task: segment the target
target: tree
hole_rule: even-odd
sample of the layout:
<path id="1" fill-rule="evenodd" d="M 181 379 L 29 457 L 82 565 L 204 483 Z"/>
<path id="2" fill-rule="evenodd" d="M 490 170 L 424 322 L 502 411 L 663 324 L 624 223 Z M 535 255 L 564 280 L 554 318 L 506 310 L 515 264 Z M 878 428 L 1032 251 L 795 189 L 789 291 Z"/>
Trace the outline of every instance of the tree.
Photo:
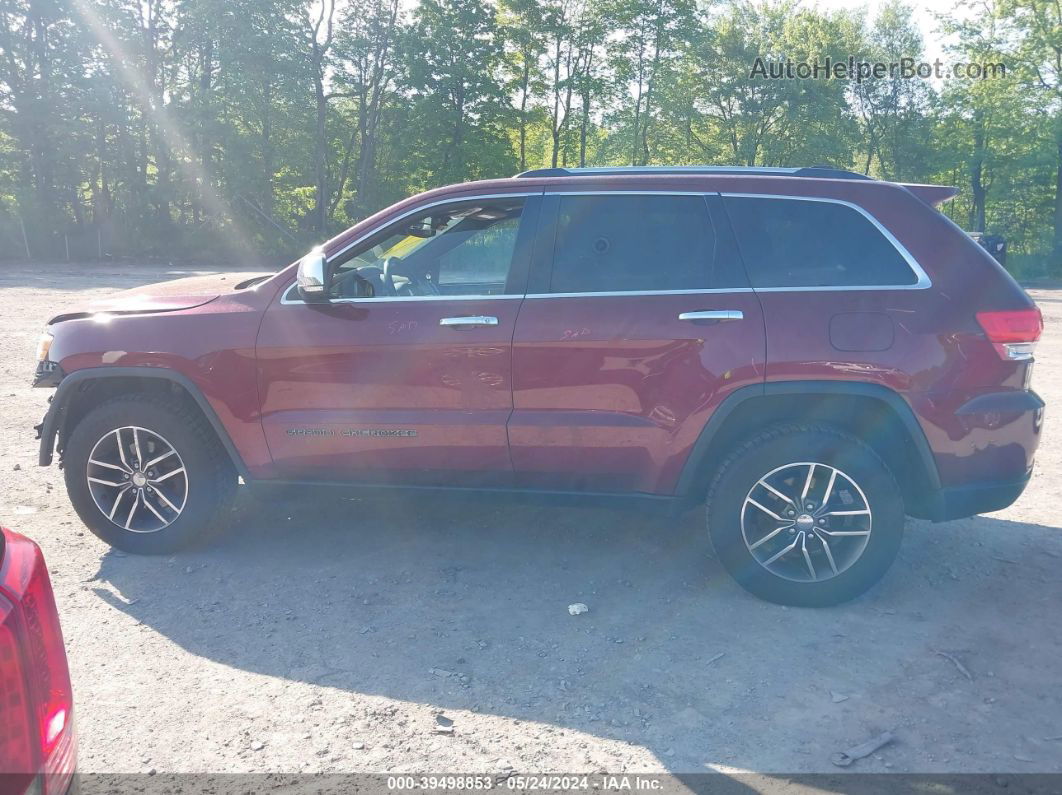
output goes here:
<path id="1" fill-rule="evenodd" d="M 691 0 L 614 0 L 608 7 L 608 21 L 621 35 L 609 45 L 610 63 L 618 83 L 632 86 L 633 107 L 623 109 L 620 114 L 629 136 L 630 165 L 643 165 L 652 161 L 651 132 L 658 110 L 655 103 L 659 85 L 670 78 L 675 63 L 686 42 L 684 35 L 695 26 L 695 6 Z"/>
<path id="2" fill-rule="evenodd" d="M 932 90 L 925 80 L 906 78 L 896 74 L 854 83 L 851 90 L 853 102 L 859 113 L 865 144 L 865 159 L 862 165 L 863 173 L 869 174 L 876 160 L 879 177 L 900 181 L 924 172 L 929 147 L 928 122 Z M 913 8 L 898 2 L 889 2 L 881 7 L 873 24 L 869 29 L 863 55 L 866 62 L 891 64 L 908 57 L 921 62 L 923 51 L 922 37 L 913 22 Z"/>
<path id="3" fill-rule="evenodd" d="M 1023 69 L 1025 85 L 1040 95 L 1041 108 L 1049 120 L 1054 146 L 1054 190 L 1052 220 L 1052 252 L 1056 264 L 1062 265 L 1062 4 L 1045 0 L 1008 0 L 1002 4 L 1002 11 L 1010 17 L 1020 36 L 1020 43 L 1015 53 Z"/>
<path id="4" fill-rule="evenodd" d="M 493 7 L 480 0 L 423 0 L 415 12 L 413 29 L 407 39 L 409 85 L 413 92 L 420 129 L 422 150 L 418 154 L 427 183 L 451 182 L 482 175 L 498 176 L 514 167 L 511 147 L 501 125 L 509 108 L 500 71 L 503 52 Z"/>
<path id="5" fill-rule="evenodd" d="M 499 4 L 499 31 L 508 49 L 503 63 L 509 78 L 505 88 L 518 96 L 517 116 L 519 148 L 519 171 L 527 169 L 527 135 L 530 118 L 529 105 L 533 93 L 541 92 L 545 84 L 540 61 L 547 49 L 547 38 L 543 7 L 538 0 L 502 0 Z"/>
<path id="6" fill-rule="evenodd" d="M 325 232 L 329 216 L 330 190 L 328 175 L 328 148 L 327 125 L 329 110 L 333 95 L 326 87 L 329 58 L 334 39 L 334 22 L 336 10 L 336 0 L 321 0 L 316 9 L 306 6 L 302 7 L 303 37 L 309 61 L 315 107 L 313 132 L 314 152 L 314 202 L 311 218 L 311 227 L 318 235 Z"/>
<path id="7" fill-rule="evenodd" d="M 23 229 L 27 227 L 30 253 L 43 256 L 54 243 L 50 232 L 63 226 L 64 209 L 71 208 L 80 174 L 72 158 L 77 156 L 85 132 L 76 116 L 77 104 L 86 86 L 79 66 L 88 56 L 78 26 L 63 3 L 26 0 L 3 0 L 0 4 L 0 91 L 4 128 L 13 140 L 23 158 L 18 167 L 16 200 Z"/>
<path id="8" fill-rule="evenodd" d="M 730 162 L 749 166 L 829 163 L 845 167 L 852 163 L 859 131 L 846 98 L 846 82 L 834 79 L 786 79 L 752 75 L 758 59 L 781 70 L 789 63 L 824 63 L 827 56 L 839 61 L 859 47 L 858 27 L 849 14 L 827 15 L 800 9 L 788 0 L 780 3 L 732 3 L 713 21 L 712 33 L 699 39 L 691 53 L 699 79 L 706 87 L 696 105 L 698 119 L 689 122 L 702 142 L 713 137 L 727 149 Z"/>
<path id="9" fill-rule="evenodd" d="M 908 6 L 889 0 L 872 21 L 855 11 L 825 12 L 795 0 L 214 0 L 0 0 L 0 238 L 5 256 L 55 256 L 68 238 L 72 254 L 284 260 L 341 227 L 409 194 L 449 182 L 499 176 L 540 166 L 630 164 L 837 165 L 891 180 L 960 183 L 963 192 L 944 209 L 970 228 L 1004 233 L 1010 242 L 1011 262 L 1024 273 L 1045 273 L 1049 256 L 1062 269 L 1062 24 L 1058 5 L 1040 0 L 971 0 L 940 18 L 955 47 L 951 61 L 1007 65 L 1006 78 L 925 80 L 888 77 L 855 81 L 819 78 L 772 79 L 752 70 L 759 58 L 774 68 L 842 59 L 891 62 L 923 51 Z"/>
<path id="10" fill-rule="evenodd" d="M 398 41 L 400 35 L 399 0 L 372 0 L 364 5 L 350 7 L 344 17 L 343 31 L 337 45 L 337 59 L 339 66 L 336 82 L 354 102 L 355 123 L 351 127 L 350 138 L 345 150 L 332 205 L 333 212 L 342 197 L 347 182 L 348 170 L 353 151 L 358 150 L 354 158 L 353 194 L 349 214 L 356 218 L 364 217 L 374 209 L 374 193 L 379 133 L 386 101 L 393 91 L 399 66 Z"/>

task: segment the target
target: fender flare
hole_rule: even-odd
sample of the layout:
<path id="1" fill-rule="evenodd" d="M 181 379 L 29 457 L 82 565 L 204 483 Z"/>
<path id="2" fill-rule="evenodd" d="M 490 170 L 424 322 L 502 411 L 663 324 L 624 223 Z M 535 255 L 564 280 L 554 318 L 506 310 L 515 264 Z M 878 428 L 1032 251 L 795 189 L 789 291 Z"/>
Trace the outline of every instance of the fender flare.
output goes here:
<path id="1" fill-rule="evenodd" d="M 728 418 L 738 406 L 749 400 L 767 396 L 791 395 L 855 396 L 874 398 L 886 404 L 905 427 L 927 475 L 929 491 L 938 491 L 941 487 L 937 464 L 923 430 L 911 407 L 901 395 L 888 387 L 864 382 L 806 380 L 793 380 L 750 385 L 736 390 L 723 400 L 706 423 L 685 462 L 676 487 L 676 495 L 688 498 L 696 486 L 700 468 L 711 443 Z"/>
<path id="2" fill-rule="evenodd" d="M 52 398 L 44 420 L 38 428 L 40 443 L 38 464 L 45 467 L 52 463 L 56 437 L 72 398 L 80 385 L 86 381 L 120 377 L 154 378 L 168 381 L 181 387 L 191 396 L 213 429 L 237 471 L 246 483 L 250 481 L 250 476 L 241 456 L 215 411 L 198 386 L 184 374 L 168 368 L 141 366 L 116 366 L 112 367 L 93 367 L 72 371 L 61 380 Z"/>

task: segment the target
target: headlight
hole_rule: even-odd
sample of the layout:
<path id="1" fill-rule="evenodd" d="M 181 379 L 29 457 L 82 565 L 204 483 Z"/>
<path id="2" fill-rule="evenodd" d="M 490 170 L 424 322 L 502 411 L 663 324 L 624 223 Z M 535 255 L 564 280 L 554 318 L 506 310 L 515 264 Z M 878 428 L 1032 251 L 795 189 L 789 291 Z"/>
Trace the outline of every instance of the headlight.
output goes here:
<path id="1" fill-rule="evenodd" d="M 36 361 L 41 362 L 47 360 L 54 337 L 50 330 L 45 330 L 41 335 L 38 342 L 36 353 Z"/>

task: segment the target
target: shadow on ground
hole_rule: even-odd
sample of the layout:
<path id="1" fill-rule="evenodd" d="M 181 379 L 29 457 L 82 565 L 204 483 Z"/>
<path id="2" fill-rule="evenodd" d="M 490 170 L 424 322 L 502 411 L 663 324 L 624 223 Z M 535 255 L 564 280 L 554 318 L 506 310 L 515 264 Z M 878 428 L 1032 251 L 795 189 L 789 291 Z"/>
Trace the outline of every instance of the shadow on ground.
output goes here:
<path id="1" fill-rule="evenodd" d="M 924 735 L 936 720 L 954 729 L 956 700 L 969 699 L 965 730 L 985 733 L 991 725 L 990 694 L 1003 687 L 1032 687 L 1057 661 L 1058 639 L 1003 655 L 1006 671 L 979 670 L 976 645 L 1006 642 L 1016 598 L 1033 614 L 1062 598 L 1057 566 L 1028 544 L 1030 533 L 1062 548 L 1056 529 L 983 518 L 936 526 L 911 522 L 901 558 L 883 583 L 854 604 L 823 610 L 788 609 L 759 601 L 738 589 L 713 558 L 698 510 L 677 520 L 600 508 L 560 508 L 505 501 L 432 496 L 352 498 L 324 490 L 307 493 L 267 492 L 245 505 L 236 526 L 213 546 L 170 558 L 138 558 L 108 551 L 100 562 L 98 596 L 195 654 L 244 670 L 350 691 L 561 726 L 649 748 L 672 772 L 706 772 L 715 764 L 767 772 L 830 771 L 829 755 L 887 729 Z M 899 770 L 974 769 L 961 764 L 961 732 L 952 731 L 936 748 L 901 748 Z M 1006 583 L 1019 570 L 1035 604 Z M 939 650 L 949 650 L 977 680 L 975 687 Z M 861 763 L 862 770 L 889 770 L 881 755 Z M 572 617 L 566 608 L 577 601 L 589 605 L 589 613 Z"/>

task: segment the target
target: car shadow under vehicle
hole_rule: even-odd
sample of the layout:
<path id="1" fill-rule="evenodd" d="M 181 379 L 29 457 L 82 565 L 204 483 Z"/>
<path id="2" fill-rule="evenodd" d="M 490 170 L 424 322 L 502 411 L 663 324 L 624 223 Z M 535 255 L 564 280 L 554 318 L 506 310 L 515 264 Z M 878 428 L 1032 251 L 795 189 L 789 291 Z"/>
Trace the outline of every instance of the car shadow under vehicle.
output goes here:
<path id="1" fill-rule="evenodd" d="M 96 578 L 121 593 L 97 586 L 99 596 L 194 654 L 239 669 L 340 690 L 557 726 L 647 748 L 670 772 L 703 772 L 721 767 L 767 772 L 831 771 L 830 755 L 890 729 L 898 736 L 893 748 L 859 763 L 862 771 L 1030 770 L 1003 747 L 998 759 L 965 759 L 961 737 L 970 731 L 1046 735 L 1052 727 L 1033 726 L 1050 698 L 1061 714 L 1060 694 L 1043 694 L 1039 683 L 1051 680 L 1062 648 L 1055 632 L 1034 647 L 1003 652 L 1005 667 L 984 671 L 977 654 L 984 643 L 1007 644 L 1022 620 L 1050 621 L 1062 591 L 1056 556 L 1062 556 L 1058 529 L 983 517 L 940 525 L 909 521 L 901 556 L 883 582 L 860 600 L 835 608 L 804 611 L 761 602 L 740 589 L 713 558 L 699 508 L 677 519 L 606 508 L 538 505 L 497 498 L 384 495 L 365 498 L 324 489 L 253 494 L 232 530 L 211 546 L 168 558 L 140 558 L 107 551 Z M 992 700 L 1001 698 L 1029 725 L 993 725 Z M 1050 746 L 1035 769 L 1062 770 L 1062 750 Z M 568 605 L 586 603 L 587 613 L 570 616 Z"/>

